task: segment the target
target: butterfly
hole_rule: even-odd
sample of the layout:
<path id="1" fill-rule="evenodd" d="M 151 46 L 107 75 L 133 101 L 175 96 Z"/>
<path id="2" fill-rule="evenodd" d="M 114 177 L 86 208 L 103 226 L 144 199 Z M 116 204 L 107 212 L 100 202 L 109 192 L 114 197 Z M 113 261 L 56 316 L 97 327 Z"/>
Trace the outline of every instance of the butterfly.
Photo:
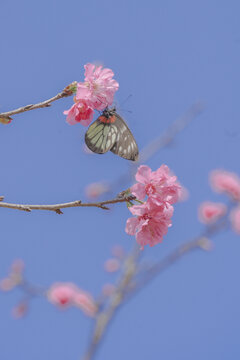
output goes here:
<path id="1" fill-rule="evenodd" d="M 113 152 L 115 154 L 128 160 L 137 161 L 139 152 L 138 147 L 134 138 L 130 130 L 125 122 L 120 115 L 117 114 L 115 106 L 114 108 L 106 108 L 102 113 L 97 119 L 97 120 L 90 125 L 85 135 L 85 142 L 88 148 L 94 153 L 103 154 L 109 151 Z"/>

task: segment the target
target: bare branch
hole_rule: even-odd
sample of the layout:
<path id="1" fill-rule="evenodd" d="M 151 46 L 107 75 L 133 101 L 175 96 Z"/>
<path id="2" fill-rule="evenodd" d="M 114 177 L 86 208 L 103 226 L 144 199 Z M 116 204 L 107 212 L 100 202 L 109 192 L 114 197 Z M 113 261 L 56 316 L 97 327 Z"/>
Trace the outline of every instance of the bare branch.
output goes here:
<path id="1" fill-rule="evenodd" d="M 67 97 L 73 95 L 73 89 L 75 82 L 66 87 L 64 90 L 53 97 L 49 99 L 39 103 L 35 104 L 31 104 L 21 107 L 17 109 L 6 112 L 0 113 L 0 118 L 6 118 L 10 119 L 10 116 L 14 115 L 28 111 L 40 108 L 43 108 L 51 106 L 51 103 L 64 97 Z"/>
<path id="2" fill-rule="evenodd" d="M 201 249 L 206 251 L 211 248 L 211 241 L 205 237 L 201 236 L 193 240 L 187 242 L 180 246 L 159 262 L 147 270 L 144 277 L 139 282 L 135 283 L 134 278 L 137 274 L 138 268 L 137 259 L 138 261 L 139 251 L 134 250 L 128 257 L 125 262 L 119 283 L 110 299 L 108 306 L 97 315 L 95 322 L 94 330 L 91 337 L 87 351 L 82 360 L 92 360 L 94 357 L 102 339 L 111 321 L 119 307 L 146 285 L 156 276 L 179 260 L 184 256 L 198 249 Z"/>
<path id="3" fill-rule="evenodd" d="M 87 351 L 82 360 L 89 360 L 93 358 L 96 352 L 100 342 L 107 329 L 108 325 L 115 314 L 118 307 L 122 304 L 125 292 L 125 290 L 128 286 L 132 279 L 135 275 L 137 270 L 137 259 L 139 255 L 139 247 L 135 245 L 134 249 L 125 261 L 123 268 L 123 272 L 115 291 L 110 298 L 110 300 L 107 308 L 99 312 L 95 320 L 95 325 L 89 346 Z"/>
<path id="4" fill-rule="evenodd" d="M 42 205 L 20 204 L 8 203 L 1 201 L 0 202 L 0 207 L 5 208 L 20 210 L 30 212 L 33 210 L 44 210 L 53 211 L 57 213 L 58 214 L 62 214 L 64 213 L 60 210 L 65 208 L 80 207 L 96 207 L 105 210 L 109 210 L 109 207 L 105 206 L 107 205 L 125 202 L 128 202 L 135 199 L 135 196 L 131 195 L 128 195 L 128 196 L 116 198 L 111 200 L 101 201 L 103 202 L 89 203 L 82 203 L 81 200 L 78 200 L 71 202 L 57 204 L 47 205 Z"/>
<path id="5" fill-rule="evenodd" d="M 202 102 L 198 102 L 192 105 L 191 105 L 189 109 L 180 117 L 175 120 L 166 130 L 166 131 L 154 140 L 151 141 L 146 147 L 141 150 L 138 162 L 142 163 L 147 161 L 151 157 L 160 149 L 166 147 L 173 141 L 177 134 L 181 132 L 198 116 L 203 112 L 204 106 Z"/>

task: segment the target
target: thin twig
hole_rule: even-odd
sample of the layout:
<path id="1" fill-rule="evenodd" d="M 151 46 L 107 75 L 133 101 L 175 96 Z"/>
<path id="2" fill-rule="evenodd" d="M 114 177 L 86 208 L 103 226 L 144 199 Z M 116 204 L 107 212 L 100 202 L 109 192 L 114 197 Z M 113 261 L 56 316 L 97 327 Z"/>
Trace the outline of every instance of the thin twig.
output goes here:
<path id="1" fill-rule="evenodd" d="M 31 210 L 44 210 L 53 211 L 59 214 L 63 214 L 62 213 L 61 209 L 67 208 L 78 207 L 95 207 L 100 208 L 104 210 L 109 210 L 109 207 L 105 206 L 108 205 L 117 203 L 128 202 L 135 199 L 135 196 L 129 195 L 128 196 L 116 198 L 111 200 L 101 201 L 103 202 L 89 203 L 82 203 L 81 200 L 78 200 L 71 202 L 57 204 L 47 205 L 41 205 L 21 204 L 17 204 L 2 202 L 1 200 L 0 205 L 0 207 L 5 208 L 20 210 L 28 212 L 31 212 Z"/>
<path id="2" fill-rule="evenodd" d="M 43 108 L 51 106 L 51 103 L 64 97 L 67 97 L 73 95 L 73 90 L 72 90 L 75 83 L 71 83 L 73 84 L 68 85 L 64 90 L 53 97 L 49 99 L 39 103 L 35 104 L 31 104 L 21 107 L 17 109 L 6 112 L 0 113 L 0 118 L 10 118 L 10 116 L 14 115 L 28 111 L 40 108 Z"/>

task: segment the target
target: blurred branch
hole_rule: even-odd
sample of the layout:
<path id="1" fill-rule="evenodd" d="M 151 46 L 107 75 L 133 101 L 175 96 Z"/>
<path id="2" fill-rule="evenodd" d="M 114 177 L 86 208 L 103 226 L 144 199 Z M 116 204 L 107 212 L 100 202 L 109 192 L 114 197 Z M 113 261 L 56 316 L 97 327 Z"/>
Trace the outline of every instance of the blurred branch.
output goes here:
<path id="1" fill-rule="evenodd" d="M 94 329 L 91 338 L 87 351 L 82 360 L 88 360 L 92 359 L 96 352 L 98 348 L 99 344 L 103 337 L 111 321 L 117 310 L 122 303 L 125 295 L 125 290 L 131 282 L 137 271 L 137 260 L 139 256 L 140 252 L 139 247 L 135 246 L 133 250 L 128 257 L 127 257 L 123 266 L 123 270 L 122 275 L 118 283 L 114 292 L 110 297 L 108 305 L 104 310 L 100 311 L 96 317 Z"/>
<path id="2" fill-rule="evenodd" d="M 179 260 L 185 255 L 195 250 L 200 249 L 208 250 L 211 243 L 206 237 L 200 237 L 190 241 L 180 246 L 162 260 L 150 268 L 147 272 L 147 276 L 138 284 L 134 284 L 133 280 L 138 270 L 137 262 L 139 255 L 139 250 L 134 249 L 133 253 L 128 256 L 125 262 L 122 274 L 116 289 L 111 296 L 108 304 L 106 308 L 99 312 L 95 320 L 95 324 L 88 348 L 86 353 L 82 359 L 85 360 L 92 360 L 109 325 L 118 308 L 123 304 L 125 300 L 129 298 L 128 293 L 135 295 L 138 290 L 143 287 L 155 276 Z"/>
<path id="3" fill-rule="evenodd" d="M 135 196 L 131 195 L 120 197 L 111 200 L 101 201 L 103 202 L 89 203 L 82 203 L 81 200 L 78 200 L 71 202 L 57 204 L 47 205 L 38 205 L 22 204 L 18 204 L 8 203 L 1 201 L 0 203 L 0 207 L 5 208 L 20 210 L 24 211 L 31 212 L 31 210 L 44 210 L 53 211 L 59 214 L 63 214 L 62 213 L 61 209 L 67 208 L 78 207 L 95 207 L 100 208 L 105 210 L 109 210 L 109 208 L 105 205 L 115 204 L 117 203 L 128 202 L 135 199 Z M 3 201 L 3 197 L 1 197 L 2 199 Z"/>
<path id="4" fill-rule="evenodd" d="M 175 120 L 165 131 L 165 132 L 152 141 L 141 150 L 139 158 L 138 163 L 144 163 L 158 151 L 158 150 L 167 146 L 173 141 L 177 134 L 181 132 L 198 116 L 203 112 L 204 108 L 204 104 L 201 102 L 197 102 L 190 106 L 190 108 L 180 117 Z"/>
<path id="5" fill-rule="evenodd" d="M 158 275 L 179 260 L 185 255 L 196 250 L 200 249 L 206 251 L 212 250 L 212 242 L 208 238 L 204 237 L 199 237 L 180 246 L 163 259 L 155 264 L 151 266 L 146 270 L 145 270 L 143 274 L 138 281 L 132 283 L 127 291 L 130 295 L 134 296 L 139 291 L 147 285 Z M 126 297 L 129 299 L 129 296 Z"/>
<path id="6" fill-rule="evenodd" d="M 212 241 L 207 237 L 215 235 L 224 228 L 225 228 L 227 224 L 226 219 L 222 219 L 217 223 L 207 227 L 206 228 L 202 235 L 181 245 L 164 258 L 141 273 L 139 275 L 139 267 L 137 262 L 139 257 L 139 251 L 134 250 L 127 258 L 124 265 L 123 271 L 116 289 L 111 296 L 108 305 L 97 315 L 94 328 L 87 351 L 82 360 L 92 360 L 94 357 L 102 339 L 113 317 L 120 306 L 122 305 L 152 281 L 155 277 L 188 254 L 189 254 L 198 249 L 208 251 L 212 249 Z"/>
<path id="7" fill-rule="evenodd" d="M 53 97 L 49 99 L 39 103 L 35 104 L 31 104 L 21 107 L 17 109 L 6 112 L 0 113 L 0 118 L 4 118 L 11 119 L 10 116 L 14 115 L 28 111 L 40 108 L 43 108 L 51 106 L 51 103 L 62 98 L 67 97 L 73 95 L 74 88 L 75 82 L 73 82 L 73 83 L 67 86 L 64 90 Z"/>

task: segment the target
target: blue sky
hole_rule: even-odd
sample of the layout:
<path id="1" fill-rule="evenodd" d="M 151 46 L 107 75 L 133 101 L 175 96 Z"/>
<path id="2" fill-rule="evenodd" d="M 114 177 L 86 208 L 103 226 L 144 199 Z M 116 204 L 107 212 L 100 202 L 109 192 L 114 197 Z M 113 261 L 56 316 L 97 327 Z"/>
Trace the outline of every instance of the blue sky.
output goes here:
<path id="1" fill-rule="evenodd" d="M 98 61 L 113 69 L 120 86 L 115 98 L 120 105 L 129 95 L 134 95 L 122 106 L 132 113 L 121 111 L 133 132 L 140 149 L 161 133 L 196 101 L 204 102 L 205 110 L 168 148 L 158 152 L 146 163 L 154 169 L 165 163 L 172 169 L 190 193 L 189 201 L 177 205 L 171 228 L 163 243 L 153 248 L 144 250 L 146 259 L 158 260 L 178 245 L 198 234 L 203 228 L 197 219 L 197 207 L 202 200 L 226 201 L 226 199 L 213 193 L 208 184 L 208 172 L 216 168 L 223 168 L 240 174 L 239 155 L 240 148 L 239 97 L 240 30 L 239 21 L 240 3 L 236 1 L 156 1 L 52 1 L 35 2 L 27 0 L 9 2 L 2 0 L 0 6 L 0 39 L 1 43 L 0 90 L 0 111 L 5 111 L 52 97 L 71 82 L 83 80 L 83 64 Z M 237 359 L 240 355 L 239 333 L 240 329 L 239 312 L 240 291 L 238 286 L 240 238 L 229 231 L 216 237 L 214 250 L 209 253 L 197 252 L 187 257 L 169 269 L 119 311 L 97 355 L 97 359 L 147 358 L 182 359 Z M 0 127 L 0 146 L 1 162 L 0 195 L 4 195 L 6 201 L 20 203 L 52 203 L 85 199 L 84 189 L 89 182 L 103 181 L 112 182 L 129 169 L 129 163 L 111 153 L 101 156 L 88 156 L 83 151 L 85 127 L 67 125 L 62 111 L 70 107 L 73 99 L 69 98 L 55 102 L 51 108 L 38 110 L 15 116 L 11 125 Z M 104 283 L 114 279 L 103 271 L 103 263 L 110 255 L 112 246 L 117 243 L 129 250 L 136 239 L 127 235 L 124 229 L 129 213 L 125 205 L 117 205 L 109 213 L 96 209 L 67 209 L 62 216 L 52 213 L 37 212 L 25 213 L 1 208 L 0 277 L 5 276 L 9 266 L 15 258 L 22 258 L 26 264 L 26 275 L 34 283 L 47 286 L 56 281 L 72 281 L 97 296 Z M 32 303 L 28 317 L 18 321 L 11 318 L 11 310 L 21 297 L 19 291 L 0 296 L 0 359 L 79 359 L 86 347 L 92 322 L 77 310 L 60 312 L 42 299 L 37 299 Z"/>

